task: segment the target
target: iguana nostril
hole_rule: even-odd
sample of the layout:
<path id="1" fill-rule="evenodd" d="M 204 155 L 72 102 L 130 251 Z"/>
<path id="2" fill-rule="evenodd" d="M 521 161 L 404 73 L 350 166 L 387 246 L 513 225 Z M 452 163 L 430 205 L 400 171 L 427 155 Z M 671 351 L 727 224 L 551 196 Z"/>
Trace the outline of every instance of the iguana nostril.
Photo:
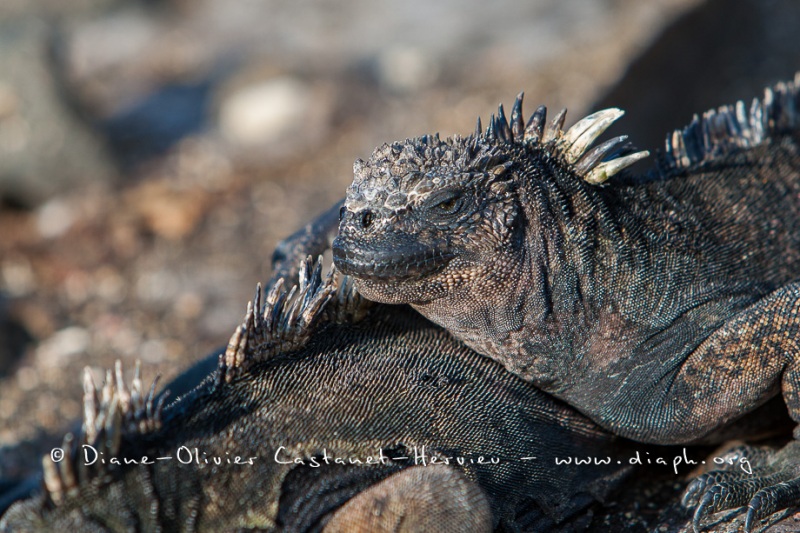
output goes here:
<path id="1" fill-rule="evenodd" d="M 363 229 L 367 229 L 372 225 L 374 217 L 373 213 L 369 210 L 365 210 L 361 216 L 361 225 Z"/>
<path id="2" fill-rule="evenodd" d="M 339 222 L 341 222 L 344 218 L 347 211 L 347 208 L 344 206 L 342 206 L 339 211 Z"/>

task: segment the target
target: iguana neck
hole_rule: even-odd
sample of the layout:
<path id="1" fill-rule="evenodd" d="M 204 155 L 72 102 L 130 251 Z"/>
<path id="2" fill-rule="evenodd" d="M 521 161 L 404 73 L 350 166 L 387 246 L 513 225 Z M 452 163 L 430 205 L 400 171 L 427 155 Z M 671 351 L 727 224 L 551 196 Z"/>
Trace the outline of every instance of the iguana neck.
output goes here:
<path id="1" fill-rule="evenodd" d="M 559 180 L 536 182 L 520 195 L 520 225 L 523 229 L 518 247 L 510 250 L 499 250 L 483 273 L 461 290 L 436 300 L 414 305 L 420 312 L 441 325 L 478 352 L 501 362 L 510 370 L 550 392 L 564 390 L 566 380 L 574 381 L 574 372 L 585 364 L 585 349 L 599 333 L 595 325 L 604 320 L 613 319 L 616 325 L 634 328 L 633 317 L 626 317 L 626 303 L 642 285 L 637 272 L 645 272 L 650 267 L 645 237 L 618 223 L 605 195 L 569 177 Z M 558 358 L 551 357 L 554 352 L 561 354 Z"/>

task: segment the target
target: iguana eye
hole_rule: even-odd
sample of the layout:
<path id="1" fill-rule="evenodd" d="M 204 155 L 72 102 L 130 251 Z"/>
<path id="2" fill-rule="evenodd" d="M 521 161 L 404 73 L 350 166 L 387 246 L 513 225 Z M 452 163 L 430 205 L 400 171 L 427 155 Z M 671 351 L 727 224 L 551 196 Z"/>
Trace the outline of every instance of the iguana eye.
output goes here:
<path id="1" fill-rule="evenodd" d="M 430 209 L 439 214 L 446 215 L 450 215 L 459 211 L 463 204 L 463 197 L 459 194 L 455 192 L 439 197 L 438 201 L 432 202 Z"/>
<path id="2" fill-rule="evenodd" d="M 372 225 L 374 217 L 371 211 L 365 210 L 361 216 L 361 225 L 363 229 L 367 229 Z"/>
<path id="3" fill-rule="evenodd" d="M 456 207 L 457 203 L 457 198 L 452 198 L 438 203 L 435 207 L 440 210 L 448 212 L 452 211 Z"/>

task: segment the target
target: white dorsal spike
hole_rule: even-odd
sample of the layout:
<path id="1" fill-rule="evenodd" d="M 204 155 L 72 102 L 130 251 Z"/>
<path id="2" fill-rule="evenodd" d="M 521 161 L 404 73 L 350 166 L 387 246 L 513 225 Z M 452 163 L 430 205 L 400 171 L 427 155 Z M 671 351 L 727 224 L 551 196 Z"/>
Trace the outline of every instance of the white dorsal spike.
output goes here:
<path id="1" fill-rule="evenodd" d="M 83 381 L 84 393 L 84 411 L 83 430 L 88 442 L 94 442 L 96 435 L 95 427 L 98 411 L 96 387 L 94 382 L 90 368 L 88 366 L 84 368 L 84 377 Z"/>
<path id="2" fill-rule="evenodd" d="M 646 157 L 649 156 L 649 151 L 641 151 L 601 163 L 588 172 L 585 176 L 584 180 L 591 184 L 601 184 L 625 168 Z"/>
<path id="3" fill-rule="evenodd" d="M 608 140 L 586 151 L 574 164 L 575 171 L 580 175 L 583 175 L 597 164 L 606 158 L 616 150 L 620 150 L 627 139 L 627 136 L 623 135 Z"/>
<path id="4" fill-rule="evenodd" d="M 110 404 L 113 394 L 113 375 L 110 369 L 106 370 L 105 380 L 102 389 L 101 405 L 106 406 Z"/>
<path id="5" fill-rule="evenodd" d="M 72 433 L 67 433 L 62 440 L 62 445 L 64 460 L 58 463 L 57 467 L 62 486 L 67 494 L 73 494 L 78 485 L 78 482 L 73 464 L 73 452 L 75 445 L 75 438 Z"/>
<path id="6" fill-rule="evenodd" d="M 141 395 L 143 389 L 141 364 L 141 360 L 136 359 L 134 365 L 134 375 L 132 383 L 133 383 L 133 388 L 136 388 L 138 393 Z"/>
<path id="7" fill-rule="evenodd" d="M 242 339 L 245 335 L 243 326 L 239 326 L 234 332 L 229 341 L 224 355 L 225 359 L 225 364 L 228 369 L 237 367 L 239 356 L 238 352 Z"/>
<path id="8" fill-rule="evenodd" d="M 262 314 L 262 319 L 261 321 L 265 326 L 271 324 L 275 311 L 275 307 L 283 291 L 284 280 L 283 278 L 279 278 L 272 287 L 267 295 Z"/>
<path id="9" fill-rule="evenodd" d="M 131 397 L 126 385 L 123 374 L 122 365 L 121 360 L 116 360 L 115 363 L 114 371 L 116 386 L 116 394 L 119 400 L 119 403 L 123 413 L 127 413 L 131 408 Z"/>
<path id="10" fill-rule="evenodd" d="M 562 137 L 560 142 L 564 148 L 564 155 L 569 163 L 573 163 L 579 159 L 590 145 L 617 120 L 625 114 L 623 110 L 616 108 L 609 108 L 594 113 L 580 120 L 566 131 Z"/>
<path id="11" fill-rule="evenodd" d="M 58 464 L 53 461 L 49 455 L 45 455 L 42 459 L 43 475 L 43 480 L 47 493 L 52 501 L 58 505 L 64 500 L 64 488 L 59 473 Z"/>

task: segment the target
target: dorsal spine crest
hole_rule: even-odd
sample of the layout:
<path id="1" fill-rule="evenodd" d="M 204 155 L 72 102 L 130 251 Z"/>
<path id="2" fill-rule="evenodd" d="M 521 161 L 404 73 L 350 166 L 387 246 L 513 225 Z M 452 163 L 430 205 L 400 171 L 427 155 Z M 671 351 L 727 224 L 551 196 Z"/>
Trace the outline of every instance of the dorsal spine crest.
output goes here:
<path id="1" fill-rule="evenodd" d="M 101 479 L 113 465 L 104 463 L 99 465 L 89 464 L 79 459 L 80 448 L 87 444 L 105 457 L 114 457 L 118 455 L 123 437 L 142 435 L 154 432 L 162 427 L 161 414 L 167 396 L 164 392 L 156 402 L 157 377 L 147 391 L 143 386 L 140 361 L 136 362 L 134 377 L 129 388 L 125 382 L 121 363 L 118 359 L 113 372 L 107 371 L 104 385 L 97 387 L 88 366 L 84 370 L 83 424 L 80 435 L 76 438 L 73 434 L 67 433 L 62 442 L 63 460 L 56 462 L 49 454 L 42 459 L 44 484 L 49 499 L 57 506 L 67 498 L 78 494 L 82 483 L 88 483 L 95 479 Z"/>
<path id="2" fill-rule="evenodd" d="M 316 328 L 326 322 L 354 321 L 363 317 L 369 306 L 357 293 L 349 277 L 343 276 L 338 280 L 333 267 L 323 279 L 321 256 L 315 262 L 309 257 L 302 262 L 299 272 L 299 283 L 288 292 L 284 288 L 283 279 L 279 279 L 269 290 L 262 304 L 262 296 L 264 292 L 259 283 L 253 301 L 248 304 L 244 320 L 230 338 L 226 351 L 220 357 L 217 384 L 229 383 L 259 362 L 265 361 L 278 354 L 296 350 L 304 346 Z"/>
<path id="3" fill-rule="evenodd" d="M 626 136 L 618 136 L 589 150 L 596 139 L 625 113 L 617 108 L 605 109 L 584 117 L 566 131 L 563 127 L 566 117 L 566 109 L 562 109 L 548 124 L 546 106 L 539 106 L 529 119 L 527 125 L 522 124 L 522 103 L 524 94 L 519 93 L 512 108 L 511 124 L 507 121 L 502 103 L 498 107 L 497 115 L 492 114 L 485 133 L 480 133 L 481 122 L 479 117 L 472 144 L 472 155 L 478 159 L 470 166 L 485 169 L 484 159 L 487 153 L 481 153 L 480 147 L 487 144 L 491 146 L 513 143 L 539 147 L 552 155 L 560 157 L 580 177 L 592 184 L 601 184 L 618 172 L 649 155 L 647 151 L 634 152 Z"/>
<path id="4" fill-rule="evenodd" d="M 780 82 L 773 87 L 765 89 L 763 98 L 753 100 L 748 109 L 743 101 L 707 111 L 700 116 L 696 115 L 690 123 L 682 129 L 676 130 L 666 138 L 664 152 L 660 156 L 658 168 L 666 173 L 683 170 L 699 164 L 707 163 L 727 154 L 743 149 L 751 148 L 768 141 L 772 137 L 796 130 L 800 124 L 800 71 L 792 82 Z"/>

